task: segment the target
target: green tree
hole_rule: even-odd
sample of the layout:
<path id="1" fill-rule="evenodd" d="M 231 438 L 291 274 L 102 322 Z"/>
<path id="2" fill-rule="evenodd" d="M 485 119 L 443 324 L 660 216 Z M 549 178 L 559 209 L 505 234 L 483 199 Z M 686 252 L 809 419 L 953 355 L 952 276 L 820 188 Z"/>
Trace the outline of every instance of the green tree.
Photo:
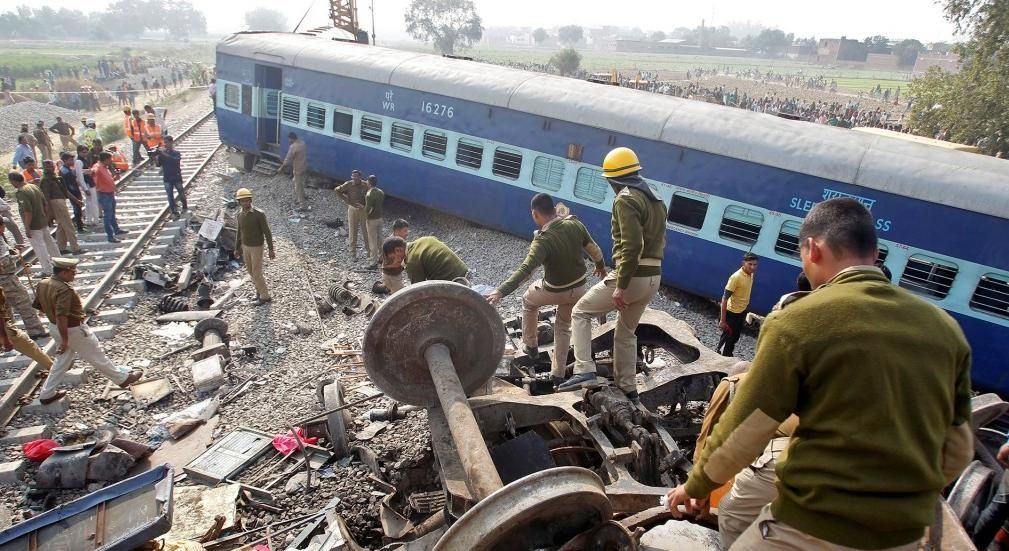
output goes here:
<path id="1" fill-rule="evenodd" d="M 549 37 L 548 33 L 544 28 L 540 27 L 533 32 L 532 37 L 536 44 L 540 45 L 546 41 Z"/>
<path id="2" fill-rule="evenodd" d="M 584 32 L 582 27 L 577 25 L 569 25 L 558 28 L 558 39 L 561 43 L 572 47 L 582 41 Z"/>
<path id="3" fill-rule="evenodd" d="M 249 30 L 274 31 L 283 31 L 288 29 L 287 17 L 282 12 L 267 8 L 256 8 L 245 13 L 245 23 Z"/>
<path id="4" fill-rule="evenodd" d="M 887 54 L 891 52 L 889 45 L 889 40 L 886 36 L 879 35 L 865 38 L 863 42 L 867 47 L 868 53 Z"/>
<path id="5" fill-rule="evenodd" d="M 572 48 L 565 48 L 554 54 L 550 59 L 549 64 L 557 68 L 561 75 L 569 75 L 575 73 L 579 68 L 582 57 L 577 51 Z"/>
<path id="6" fill-rule="evenodd" d="M 481 39 L 483 32 L 481 17 L 476 13 L 474 3 L 470 0 L 413 0 L 408 7 L 405 17 L 407 32 L 415 39 L 432 43 L 437 50 L 443 54 L 453 54 L 458 50 L 471 47 L 473 43 Z"/>
<path id="7" fill-rule="evenodd" d="M 650 40 L 654 42 L 660 42 L 666 39 L 666 34 L 662 31 L 654 31 L 650 36 Z"/>
<path id="8" fill-rule="evenodd" d="M 954 23 L 959 33 L 969 37 L 968 41 L 957 48 L 962 66 L 960 73 L 952 74 L 934 68 L 911 83 L 910 88 L 915 101 L 912 107 L 911 124 L 920 134 L 933 135 L 945 129 L 953 141 L 977 145 L 983 152 L 992 153 L 998 151 L 1009 152 L 1009 41 L 1009 3 L 1004 0 L 945 0 L 944 5 L 947 18 Z"/>
<path id="9" fill-rule="evenodd" d="M 915 39 L 905 39 L 896 45 L 893 50 L 894 55 L 898 57 L 900 65 L 906 67 L 913 67 L 919 53 L 925 51 L 925 46 L 919 41 Z"/>
<path id="10" fill-rule="evenodd" d="M 171 38 L 187 38 L 192 35 L 206 35 L 206 19 L 204 15 L 193 7 L 192 3 L 187 0 L 168 0 L 161 2 L 150 0 L 148 6 L 159 6 L 161 10 L 160 16 L 157 22 L 149 23 L 148 28 L 152 30 L 157 29 L 164 29 Z"/>
<path id="11" fill-rule="evenodd" d="M 751 48 L 767 56 L 774 57 L 780 56 L 792 45 L 794 37 L 793 33 L 785 34 L 781 29 L 765 29 L 752 40 Z"/>

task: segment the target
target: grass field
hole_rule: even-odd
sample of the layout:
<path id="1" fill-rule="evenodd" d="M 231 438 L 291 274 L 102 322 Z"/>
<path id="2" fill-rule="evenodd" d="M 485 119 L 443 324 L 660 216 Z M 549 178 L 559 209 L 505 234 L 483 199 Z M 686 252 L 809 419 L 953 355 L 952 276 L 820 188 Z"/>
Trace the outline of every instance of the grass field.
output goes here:
<path id="1" fill-rule="evenodd" d="M 614 69 L 625 74 L 641 71 L 658 71 L 661 78 L 685 78 L 687 71 L 702 68 L 730 67 L 736 69 L 758 69 L 762 72 L 771 71 L 783 74 L 801 72 L 810 76 L 822 75 L 828 78 L 837 79 L 840 88 L 849 91 L 867 91 L 881 85 L 883 89 L 901 87 L 905 90 L 910 79 L 910 73 L 819 66 L 792 60 L 682 55 L 632 53 L 586 50 L 582 50 L 582 68 L 591 72 L 609 72 Z M 495 63 L 529 63 L 546 64 L 556 50 L 542 48 L 491 48 L 480 47 L 466 51 L 463 55 Z"/>

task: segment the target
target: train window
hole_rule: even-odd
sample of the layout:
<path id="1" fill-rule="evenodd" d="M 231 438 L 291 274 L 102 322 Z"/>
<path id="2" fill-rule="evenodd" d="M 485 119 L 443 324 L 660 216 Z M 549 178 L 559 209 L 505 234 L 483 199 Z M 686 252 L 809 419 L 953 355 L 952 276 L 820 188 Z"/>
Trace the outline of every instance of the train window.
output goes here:
<path id="1" fill-rule="evenodd" d="M 606 191 L 608 187 L 607 181 L 602 176 L 601 171 L 588 168 L 580 168 L 576 174 L 576 179 L 574 189 L 574 195 L 579 198 L 596 203 L 602 203 L 606 197 Z"/>
<path id="2" fill-rule="evenodd" d="M 396 149 L 406 151 L 411 151 L 413 143 L 414 130 L 411 126 L 399 123 L 394 123 L 391 128 L 390 145 Z"/>
<path id="3" fill-rule="evenodd" d="M 878 262 L 885 262 L 888 255 L 888 249 L 886 245 L 879 243 L 878 246 Z"/>
<path id="4" fill-rule="evenodd" d="M 239 85 L 227 83 L 224 86 L 224 105 L 228 107 L 237 109 L 240 104 L 240 90 Z"/>
<path id="5" fill-rule="evenodd" d="M 321 129 L 325 128 L 326 116 L 326 108 L 323 106 L 309 103 L 306 108 L 306 125 L 311 128 Z"/>
<path id="6" fill-rule="evenodd" d="M 948 294 L 958 271 L 958 267 L 950 263 L 922 255 L 912 255 L 909 259 L 900 280 L 899 285 L 915 293 L 939 299 L 945 298 Z"/>
<path id="7" fill-rule="evenodd" d="M 800 256 L 799 251 L 799 240 L 798 236 L 801 225 L 799 222 L 789 220 L 782 223 L 781 229 L 777 238 L 774 248 L 775 252 L 788 257 L 798 258 Z"/>
<path id="8" fill-rule="evenodd" d="M 483 144 L 476 141 L 464 139 L 460 139 L 457 144 L 456 161 L 457 165 L 479 170 L 482 166 Z"/>
<path id="9" fill-rule="evenodd" d="M 667 219 L 669 222 L 698 230 L 702 228 L 708 209 L 708 201 L 703 197 L 691 194 L 680 192 L 675 192 L 672 197 Z"/>
<path id="10" fill-rule="evenodd" d="M 520 152 L 500 147 L 495 149 L 492 166 L 492 174 L 508 179 L 517 180 L 520 174 L 522 163 L 522 156 Z"/>
<path id="11" fill-rule="evenodd" d="M 282 121 L 293 124 L 300 124 L 300 109 L 301 105 L 299 100 L 284 97 L 282 100 L 281 111 Z"/>
<path id="12" fill-rule="evenodd" d="M 353 114 L 351 113 L 334 110 L 333 127 L 333 132 L 347 136 L 352 135 L 353 121 Z"/>
<path id="13" fill-rule="evenodd" d="M 278 114 L 280 93 L 278 90 L 267 90 L 265 94 L 265 113 L 268 118 L 276 118 Z"/>
<path id="14" fill-rule="evenodd" d="M 538 156 L 534 162 L 531 180 L 532 184 L 536 187 L 552 191 L 556 191 L 561 188 L 564 172 L 564 163 L 560 160 L 547 157 Z"/>
<path id="15" fill-rule="evenodd" d="M 444 160 L 446 155 L 447 147 L 447 136 L 442 133 L 428 130 L 424 132 L 422 148 L 422 154 L 426 157 L 438 160 Z"/>
<path id="16" fill-rule="evenodd" d="M 360 138 L 364 141 L 375 143 L 381 143 L 382 139 L 382 131 L 383 123 L 380 119 L 369 117 L 362 117 L 359 133 Z"/>
<path id="17" fill-rule="evenodd" d="M 751 245 L 757 241 L 763 222 L 763 214 L 758 211 L 735 205 L 730 205 L 725 209 L 719 231 L 719 237 Z"/>
<path id="18" fill-rule="evenodd" d="M 996 274 L 985 274 L 980 280 L 969 303 L 972 309 L 990 313 L 1005 318 L 1009 318 L 1009 277 Z"/>

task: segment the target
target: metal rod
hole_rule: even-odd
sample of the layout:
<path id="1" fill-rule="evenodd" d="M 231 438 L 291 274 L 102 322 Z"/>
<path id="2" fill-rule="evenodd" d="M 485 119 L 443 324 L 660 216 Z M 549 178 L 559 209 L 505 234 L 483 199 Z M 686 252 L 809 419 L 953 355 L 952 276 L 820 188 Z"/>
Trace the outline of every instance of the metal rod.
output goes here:
<path id="1" fill-rule="evenodd" d="M 504 485 L 494 464 L 466 396 L 451 357 L 450 351 L 445 345 L 437 343 L 425 348 L 424 355 L 443 411 L 453 439 L 456 443 L 460 461 L 467 475 L 467 481 L 476 500 L 482 500 Z"/>
<path id="2" fill-rule="evenodd" d="M 275 522 L 271 524 L 251 529 L 240 533 L 234 534 L 201 544 L 206 548 L 214 547 L 264 530 L 268 527 L 273 528 L 285 524 L 295 523 L 294 525 L 274 533 L 275 536 L 286 532 L 293 528 L 301 525 L 308 521 L 325 514 L 326 510 L 322 510 L 315 513 L 291 519 Z M 249 544 L 257 543 L 261 538 Z"/>
<path id="3" fill-rule="evenodd" d="M 314 421 L 351 407 L 385 396 L 385 392 L 380 392 L 377 394 L 366 397 L 358 400 L 314 415 L 303 419 L 296 423 L 297 426 L 302 426 L 307 423 Z"/>
<path id="4" fill-rule="evenodd" d="M 312 492 L 312 479 L 314 472 L 313 468 L 311 466 L 309 457 L 302 441 L 298 434 L 295 426 L 288 424 L 288 426 L 296 442 L 297 446 L 301 453 L 304 460 L 307 475 L 306 492 Z"/>

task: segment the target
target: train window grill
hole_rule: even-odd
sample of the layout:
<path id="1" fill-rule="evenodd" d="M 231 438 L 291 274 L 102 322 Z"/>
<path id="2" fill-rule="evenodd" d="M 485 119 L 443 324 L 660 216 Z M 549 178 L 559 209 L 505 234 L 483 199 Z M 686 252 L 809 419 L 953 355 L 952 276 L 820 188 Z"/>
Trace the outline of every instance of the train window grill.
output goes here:
<path id="1" fill-rule="evenodd" d="M 311 128 L 321 129 L 325 128 L 326 116 L 326 107 L 309 103 L 306 108 L 306 125 Z"/>
<path id="2" fill-rule="evenodd" d="M 596 203 L 601 203 L 606 199 L 607 182 L 602 176 L 601 171 L 588 168 L 580 168 L 576 174 L 576 179 L 574 189 L 574 195 L 578 198 Z"/>
<path id="3" fill-rule="evenodd" d="M 730 205 L 725 209 L 719 229 L 719 237 L 747 244 L 753 244 L 757 241 L 763 222 L 763 214 L 758 211 L 735 205 Z"/>
<path id="4" fill-rule="evenodd" d="M 457 144 L 456 161 L 457 165 L 479 170 L 482 166 L 483 144 L 472 140 L 460 139 Z"/>
<path id="5" fill-rule="evenodd" d="M 676 191 L 673 195 L 668 213 L 667 220 L 672 223 L 698 230 L 702 228 L 704 221 L 706 217 L 709 204 L 707 200 L 702 197 Z"/>
<path id="6" fill-rule="evenodd" d="M 391 128 L 390 145 L 395 149 L 406 151 L 411 151 L 412 149 L 414 133 L 414 129 L 410 126 L 398 123 L 394 123 Z"/>
<path id="7" fill-rule="evenodd" d="M 281 113 L 282 121 L 294 124 L 300 124 L 300 112 L 301 104 L 299 100 L 288 98 L 282 98 Z"/>
<path id="8" fill-rule="evenodd" d="M 496 148 L 494 154 L 491 172 L 495 175 L 512 180 L 517 180 L 521 172 L 522 160 L 522 154 L 516 151 L 503 148 Z"/>
<path id="9" fill-rule="evenodd" d="M 560 160 L 547 157 L 538 156 L 534 162 L 531 180 L 532 184 L 536 187 L 552 191 L 558 191 L 561 187 L 564 174 L 564 163 Z"/>
<path id="10" fill-rule="evenodd" d="M 884 263 L 888 255 L 888 249 L 886 245 L 880 243 L 878 246 L 878 261 L 882 263 L 883 261 Z"/>
<path id="11" fill-rule="evenodd" d="M 912 255 L 909 259 L 900 280 L 899 285 L 915 293 L 939 299 L 943 299 L 948 295 L 958 271 L 958 266 L 922 255 Z"/>
<path id="12" fill-rule="evenodd" d="M 985 274 L 980 280 L 969 303 L 971 308 L 977 310 L 992 314 L 1009 319 L 1009 277 L 993 274 Z"/>
<path id="13" fill-rule="evenodd" d="M 798 258 L 800 255 L 799 232 L 801 225 L 799 222 L 789 220 L 782 223 L 781 229 L 777 238 L 774 248 L 775 252 L 788 257 Z"/>
<path id="14" fill-rule="evenodd" d="M 422 154 L 426 157 L 438 160 L 444 160 L 446 156 L 448 139 L 445 134 L 428 130 L 424 132 L 422 148 Z"/>
<path id="15" fill-rule="evenodd" d="M 224 88 L 224 105 L 231 108 L 238 108 L 240 104 L 240 89 L 238 85 L 225 83 Z"/>
<path id="16" fill-rule="evenodd" d="M 267 117 L 276 118 L 278 114 L 280 93 L 276 90 L 267 90 L 265 96 L 265 112 Z"/>
<path id="17" fill-rule="evenodd" d="M 382 139 L 382 132 L 383 124 L 382 120 L 369 117 L 362 117 L 359 134 L 360 138 L 364 141 L 375 143 L 381 143 Z"/>
<path id="18" fill-rule="evenodd" d="M 339 111 L 334 111 L 333 126 L 333 132 L 347 136 L 352 135 L 353 121 L 353 114 L 351 113 Z"/>

